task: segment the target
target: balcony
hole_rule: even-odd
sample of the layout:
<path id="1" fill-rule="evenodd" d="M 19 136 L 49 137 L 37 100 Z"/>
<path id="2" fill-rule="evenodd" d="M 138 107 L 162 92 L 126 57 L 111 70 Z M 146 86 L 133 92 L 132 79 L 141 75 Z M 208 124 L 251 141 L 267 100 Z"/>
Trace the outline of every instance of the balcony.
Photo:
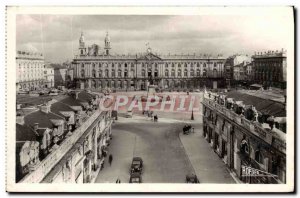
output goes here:
<path id="1" fill-rule="evenodd" d="M 273 146 L 279 150 L 285 153 L 286 149 L 285 136 L 282 132 L 278 131 L 275 131 L 278 129 L 272 129 L 274 130 L 264 128 L 262 124 L 258 122 L 255 122 L 248 120 L 243 116 L 241 116 L 237 114 L 233 111 L 228 109 L 224 106 L 221 105 L 212 100 L 205 97 L 204 98 L 202 103 L 206 106 L 215 111 L 223 115 L 231 120 L 238 125 L 246 129 L 251 132 L 256 136 L 262 139 L 267 143 Z M 207 119 L 206 117 L 207 121 L 209 121 L 208 117 Z M 210 123 L 212 122 L 207 122 Z"/>

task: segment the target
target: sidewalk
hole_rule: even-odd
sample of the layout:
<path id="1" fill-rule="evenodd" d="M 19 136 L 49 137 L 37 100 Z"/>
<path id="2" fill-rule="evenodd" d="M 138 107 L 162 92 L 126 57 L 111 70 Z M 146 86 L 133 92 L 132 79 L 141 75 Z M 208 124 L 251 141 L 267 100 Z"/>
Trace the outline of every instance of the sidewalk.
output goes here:
<path id="1" fill-rule="evenodd" d="M 197 176 L 201 183 L 236 183 L 229 171 L 227 167 L 222 160 L 213 150 L 209 144 L 202 136 L 202 128 L 201 130 L 202 125 L 198 125 L 195 129 L 195 133 L 192 133 L 188 135 L 179 134 L 179 137 L 185 149 L 187 155 L 195 171 Z"/>

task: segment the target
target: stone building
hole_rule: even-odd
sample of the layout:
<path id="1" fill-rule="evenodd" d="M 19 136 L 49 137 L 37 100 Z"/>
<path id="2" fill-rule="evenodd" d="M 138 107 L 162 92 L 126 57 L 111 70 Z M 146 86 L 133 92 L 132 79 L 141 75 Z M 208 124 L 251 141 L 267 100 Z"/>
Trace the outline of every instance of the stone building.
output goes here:
<path id="1" fill-rule="evenodd" d="M 44 59 L 43 55 L 40 53 L 34 53 L 21 51 L 17 51 L 16 56 L 16 90 L 34 90 L 36 89 L 44 86 L 44 65 L 45 67 Z"/>
<path id="2" fill-rule="evenodd" d="M 45 67 L 44 72 L 44 76 L 45 80 L 44 87 L 49 88 L 50 88 L 54 87 L 55 83 L 54 85 L 55 81 L 55 71 L 53 67 L 52 68 L 51 64 L 46 64 Z"/>
<path id="3" fill-rule="evenodd" d="M 208 92 L 204 93 L 203 108 L 203 135 L 213 149 L 236 176 L 244 183 L 286 183 L 286 115 L 285 104 L 274 101 L 264 99 L 236 91 L 232 91 L 223 94 L 219 94 Z M 247 175 L 245 170 L 255 170 L 258 176 L 251 176 Z"/>
<path id="4" fill-rule="evenodd" d="M 254 76 L 254 80 L 255 82 L 263 85 L 266 87 L 271 87 L 286 88 L 287 63 L 286 56 L 287 58 L 286 52 L 287 51 L 283 49 L 280 51 L 276 50 L 278 51 L 259 52 L 254 54 L 252 58 L 253 58 Z"/>
<path id="5" fill-rule="evenodd" d="M 235 85 L 237 82 L 246 80 L 247 78 L 248 80 L 247 73 L 247 67 L 245 67 L 251 63 L 251 57 L 250 57 L 246 55 L 237 54 L 232 56 L 231 56 L 225 60 L 225 74 L 226 82 L 227 86 Z"/>
<path id="6" fill-rule="evenodd" d="M 84 89 L 88 88 L 93 89 L 98 89 L 109 88 L 115 90 L 146 90 L 149 83 L 156 85 L 157 88 L 171 90 L 187 90 L 196 88 L 198 89 L 205 86 L 215 88 L 224 86 L 224 63 L 225 59 L 220 55 L 213 57 L 209 55 L 184 54 L 178 55 L 159 55 L 152 52 L 149 46 L 146 52 L 133 55 L 119 55 L 111 53 L 111 41 L 108 33 L 104 40 L 104 52 L 100 52 L 100 46 L 95 44 L 89 47 L 86 46 L 84 36 L 82 33 L 79 40 L 79 54 L 73 59 L 72 66 L 74 69 L 74 78 L 77 88 Z"/>
<path id="7" fill-rule="evenodd" d="M 38 183 L 42 182 L 47 183 L 57 182 L 72 183 L 89 183 L 94 179 L 101 168 L 107 153 L 107 147 L 111 138 L 111 110 L 103 111 L 99 109 L 99 103 L 102 99 L 97 95 L 81 91 L 82 92 L 73 91 L 67 96 L 58 101 L 52 100 L 38 107 L 27 114 L 21 113 L 26 111 L 21 108 L 18 109 L 17 118 L 17 142 L 16 159 L 17 163 L 16 170 L 16 182 L 27 183 Z M 34 109 L 34 107 L 29 108 Z"/>

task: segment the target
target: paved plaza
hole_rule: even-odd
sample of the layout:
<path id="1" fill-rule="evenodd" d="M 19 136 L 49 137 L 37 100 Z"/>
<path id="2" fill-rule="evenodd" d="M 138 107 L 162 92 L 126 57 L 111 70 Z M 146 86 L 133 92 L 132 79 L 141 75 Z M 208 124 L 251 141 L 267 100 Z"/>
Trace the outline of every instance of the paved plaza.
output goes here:
<path id="1" fill-rule="evenodd" d="M 109 148 L 109 154 L 112 154 L 114 158 L 111 168 L 106 158 L 104 169 L 99 174 L 95 182 L 99 183 L 114 182 L 119 178 L 122 183 L 128 183 L 130 175 L 130 166 L 133 156 L 138 156 L 143 158 L 144 162 L 144 170 L 142 175 L 143 183 L 184 183 L 186 174 L 191 173 L 196 173 L 201 183 L 234 183 L 234 181 L 222 160 L 215 154 L 208 143 L 200 136 L 201 128 L 201 117 L 200 113 L 195 114 L 195 121 L 190 121 L 190 113 L 180 114 L 175 113 L 157 112 L 159 116 L 159 120 L 156 124 L 149 118 L 139 115 L 135 115 L 131 118 L 120 117 L 112 127 L 113 139 Z M 192 124 L 196 132 L 188 135 L 182 135 L 182 128 L 187 122 Z"/>

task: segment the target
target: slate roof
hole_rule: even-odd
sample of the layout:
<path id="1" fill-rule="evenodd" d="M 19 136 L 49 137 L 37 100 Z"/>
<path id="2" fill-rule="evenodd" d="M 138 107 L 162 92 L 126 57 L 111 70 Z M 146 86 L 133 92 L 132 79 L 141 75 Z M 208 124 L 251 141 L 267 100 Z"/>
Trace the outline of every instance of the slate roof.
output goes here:
<path id="1" fill-rule="evenodd" d="M 55 102 L 57 103 L 53 103 L 51 106 L 51 112 L 52 112 L 59 115 L 63 117 L 65 117 L 64 115 L 59 112 L 64 111 L 74 111 L 71 107 L 64 103 L 60 102 Z"/>
<path id="2" fill-rule="evenodd" d="M 16 124 L 16 141 L 36 141 L 36 135 L 32 128 L 27 125 L 24 125 Z"/>
<path id="3" fill-rule="evenodd" d="M 271 100 L 265 99 L 251 95 L 245 93 L 241 93 L 237 91 L 231 91 L 224 94 L 228 96 L 226 97 L 232 98 L 236 101 L 243 101 L 243 104 L 248 105 L 252 105 L 260 112 L 275 116 L 276 117 L 286 117 L 286 114 L 285 105 L 282 103 Z"/>
<path id="4" fill-rule="evenodd" d="M 24 120 L 26 125 L 32 126 L 36 123 L 39 123 L 39 128 L 53 128 L 53 124 L 50 119 L 63 119 L 63 118 L 50 112 L 48 113 L 46 113 L 41 111 L 37 111 L 25 116 Z"/>

